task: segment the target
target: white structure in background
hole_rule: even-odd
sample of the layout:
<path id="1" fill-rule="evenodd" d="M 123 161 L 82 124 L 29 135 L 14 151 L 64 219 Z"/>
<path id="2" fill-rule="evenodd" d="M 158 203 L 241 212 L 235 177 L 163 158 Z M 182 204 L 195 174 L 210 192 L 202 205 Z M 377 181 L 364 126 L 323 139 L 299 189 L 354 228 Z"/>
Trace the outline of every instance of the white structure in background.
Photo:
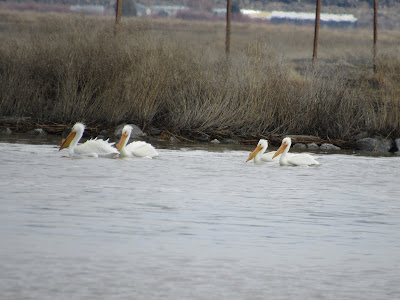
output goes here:
<path id="1" fill-rule="evenodd" d="M 241 13 L 244 15 L 249 17 L 253 19 L 268 20 L 268 18 L 271 13 L 271 12 L 256 10 L 245 9 L 241 9 Z"/>
<path id="2" fill-rule="evenodd" d="M 75 12 L 91 14 L 102 15 L 105 13 L 105 7 L 102 5 L 71 5 L 70 8 L 71 11 Z"/>
<path id="3" fill-rule="evenodd" d="M 274 23 L 286 23 L 303 24 L 314 23 L 315 19 L 315 13 L 294 12 L 276 11 L 268 12 L 256 10 L 250 10 L 242 9 L 241 13 L 253 19 L 265 20 Z M 325 25 L 337 27 L 344 26 L 355 26 L 357 22 L 357 18 L 351 14 L 333 14 L 321 13 L 320 18 L 321 25 Z"/>
<path id="4" fill-rule="evenodd" d="M 145 6 L 140 4 L 136 4 L 137 16 L 150 16 L 151 14 L 151 9 Z"/>
<path id="5" fill-rule="evenodd" d="M 181 11 L 188 10 L 188 7 L 184 6 L 176 6 L 160 5 L 156 5 L 151 7 L 150 12 L 151 15 L 156 15 L 166 17 L 175 17 L 178 12 Z"/>
<path id="6" fill-rule="evenodd" d="M 276 11 L 272 11 L 268 18 L 272 21 L 284 22 L 287 21 L 292 21 L 297 22 L 295 21 L 314 22 L 315 20 L 315 13 L 290 12 Z M 354 24 L 357 22 L 357 18 L 350 14 L 332 14 L 320 13 L 320 19 L 321 23 L 325 22 L 326 23 L 334 22 L 339 23 L 345 23 Z"/>
<path id="7" fill-rule="evenodd" d="M 215 8 L 214 10 L 213 8 L 213 13 L 219 16 L 225 16 L 226 14 L 226 8 Z"/>

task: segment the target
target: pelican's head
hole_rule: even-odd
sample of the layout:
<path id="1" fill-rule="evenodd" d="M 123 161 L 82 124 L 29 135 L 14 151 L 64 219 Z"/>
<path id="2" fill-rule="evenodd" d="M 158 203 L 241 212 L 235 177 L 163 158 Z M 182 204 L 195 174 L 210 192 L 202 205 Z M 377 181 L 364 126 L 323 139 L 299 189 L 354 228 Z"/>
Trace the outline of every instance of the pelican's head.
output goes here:
<path id="1" fill-rule="evenodd" d="M 247 162 L 251 160 L 259 154 L 261 155 L 265 152 L 268 147 L 268 141 L 264 139 L 260 139 L 255 149 L 250 153 L 248 159 L 245 161 Z"/>
<path id="2" fill-rule="evenodd" d="M 276 152 L 273 157 L 274 158 L 283 153 L 283 152 L 287 153 L 289 151 L 291 144 L 291 138 L 289 137 L 287 137 L 282 140 L 282 144 L 281 145 Z"/>
<path id="3" fill-rule="evenodd" d="M 117 150 L 119 151 L 126 145 L 129 140 L 131 133 L 133 129 L 132 126 L 128 125 L 125 125 L 122 130 L 122 134 L 120 140 L 116 146 Z"/>
<path id="4" fill-rule="evenodd" d="M 68 136 L 64 140 L 63 138 L 62 143 L 59 149 L 59 151 L 69 146 L 76 136 L 80 137 L 79 138 L 79 140 L 82 136 L 85 129 L 85 125 L 79 122 L 73 126 L 71 131 Z"/>

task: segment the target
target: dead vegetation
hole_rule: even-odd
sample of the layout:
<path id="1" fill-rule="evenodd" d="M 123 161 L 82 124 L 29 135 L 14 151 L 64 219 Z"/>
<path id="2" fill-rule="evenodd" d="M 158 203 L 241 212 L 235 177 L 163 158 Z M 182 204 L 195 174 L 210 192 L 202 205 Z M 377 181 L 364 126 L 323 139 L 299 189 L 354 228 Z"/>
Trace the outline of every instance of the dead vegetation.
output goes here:
<path id="1" fill-rule="evenodd" d="M 29 27 L 19 20 L 18 30 L 12 33 L 14 27 L 0 33 L 0 111 L 2 116 L 27 117 L 39 124 L 72 124 L 77 121 L 112 127 L 123 122 L 133 122 L 146 130 L 153 126 L 184 136 L 207 135 L 211 137 L 256 137 L 292 134 L 314 135 L 326 139 L 352 140 L 361 131 L 372 135 L 400 137 L 400 57 L 394 45 L 400 41 L 399 33 L 389 32 L 383 34 L 377 74 L 372 73 L 367 32 L 354 30 L 341 31 L 324 29 L 321 33 L 320 61 L 316 70 L 309 69 L 311 59 L 312 29 L 306 27 L 234 24 L 230 59 L 226 59 L 224 52 L 224 23 L 216 23 L 157 21 L 125 19 L 118 35 L 113 35 L 113 18 L 55 15 L 42 15 L 29 19 Z"/>

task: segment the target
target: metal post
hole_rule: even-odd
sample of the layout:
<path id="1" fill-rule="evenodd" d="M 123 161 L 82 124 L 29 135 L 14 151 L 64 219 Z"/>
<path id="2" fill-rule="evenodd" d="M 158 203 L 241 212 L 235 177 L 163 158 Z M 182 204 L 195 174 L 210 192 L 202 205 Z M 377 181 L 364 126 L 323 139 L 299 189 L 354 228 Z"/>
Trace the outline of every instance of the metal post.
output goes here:
<path id="1" fill-rule="evenodd" d="M 231 0 L 227 0 L 227 4 L 226 19 L 226 54 L 229 55 L 230 51 L 230 43 L 231 25 Z"/>
<path id="2" fill-rule="evenodd" d="M 320 18 L 321 4 L 321 0 L 316 0 L 316 7 L 315 22 L 314 41 L 313 54 L 312 61 L 312 65 L 314 69 L 317 61 L 318 51 L 318 40 L 319 36 Z"/>

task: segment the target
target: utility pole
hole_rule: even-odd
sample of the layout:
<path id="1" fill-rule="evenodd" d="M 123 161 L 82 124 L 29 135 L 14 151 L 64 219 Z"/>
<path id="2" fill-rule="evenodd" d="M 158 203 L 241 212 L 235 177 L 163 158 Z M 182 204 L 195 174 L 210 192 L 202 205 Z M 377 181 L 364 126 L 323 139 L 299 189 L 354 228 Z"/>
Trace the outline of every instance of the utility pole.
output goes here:
<path id="1" fill-rule="evenodd" d="M 117 0 L 116 3 L 116 17 L 115 21 L 114 34 L 116 35 L 118 32 L 121 21 L 122 9 L 122 1 L 124 0 Z"/>
<path id="2" fill-rule="evenodd" d="M 230 52 L 230 43 L 231 25 L 231 0 L 227 0 L 226 20 L 226 55 L 228 56 Z"/>
<path id="3" fill-rule="evenodd" d="M 321 0 L 316 0 L 316 7 L 315 22 L 314 41 L 313 53 L 312 62 L 312 66 L 314 70 L 317 61 L 318 51 L 318 42 L 319 34 L 320 20 L 321 4 Z"/>
<path id="4" fill-rule="evenodd" d="M 375 74 L 377 71 L 376 59 L 377 53 L 377 49 L 378 31 L 378 27 L 377 29 L 378 23 L 378 9 L 377 0 L 374 0 L 373 5 L 374 11 L 373 30 L 373 70 Z"/>

